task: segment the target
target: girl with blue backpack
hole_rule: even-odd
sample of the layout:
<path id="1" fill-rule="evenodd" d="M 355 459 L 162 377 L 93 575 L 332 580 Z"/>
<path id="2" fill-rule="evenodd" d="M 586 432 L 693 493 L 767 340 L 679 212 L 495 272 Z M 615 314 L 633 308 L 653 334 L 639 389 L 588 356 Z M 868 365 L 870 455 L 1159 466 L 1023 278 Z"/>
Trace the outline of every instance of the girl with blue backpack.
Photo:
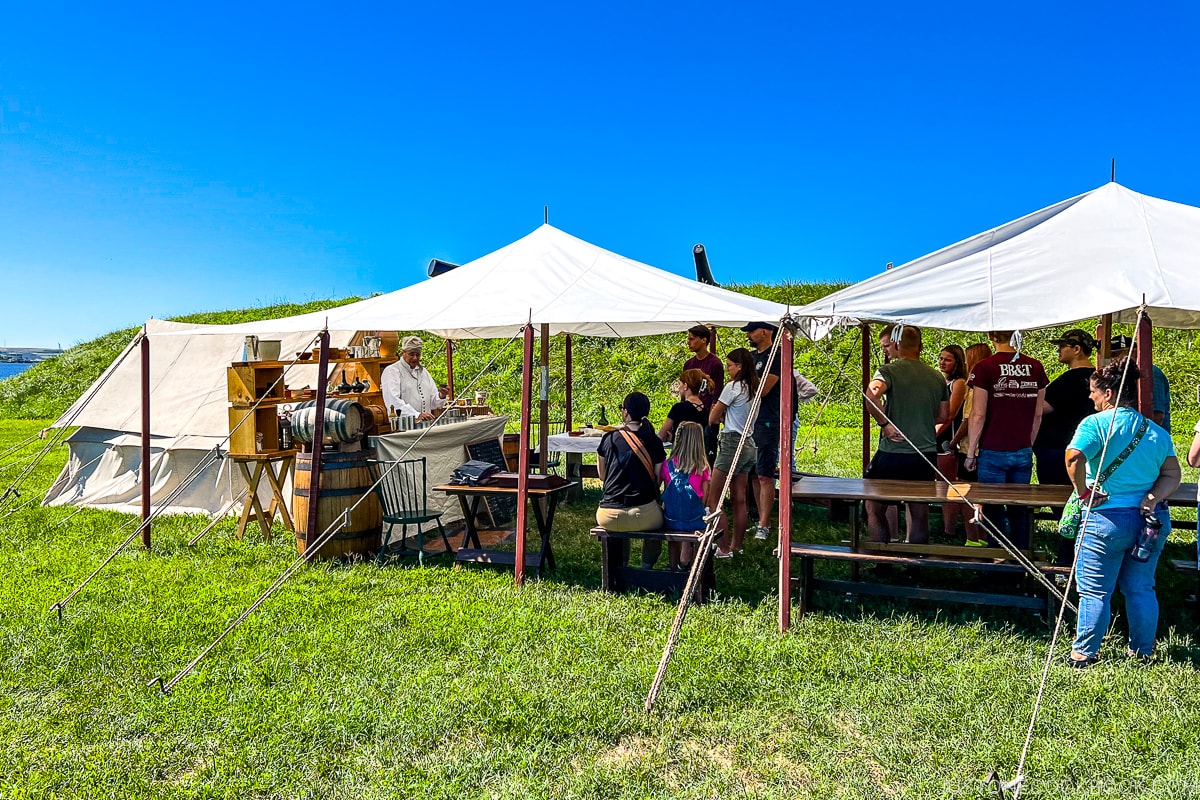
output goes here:
<path id="1" fill-rule="evenodd" d="M 710 472 L 706 454 L 703 426 L 695 422 L 687 421 L 677 426 L 671 456 L 662 463 L 661 476 L 664 487 L 662 494 L 664 509 L 665 527 L 670 530 L 691 532 L 705 530 L 705 500 L 709 485 Z M 695 551 L 695 545 L 672 542 L 668 545 L 669 567 L 674 570 L 689 568 Z"/>

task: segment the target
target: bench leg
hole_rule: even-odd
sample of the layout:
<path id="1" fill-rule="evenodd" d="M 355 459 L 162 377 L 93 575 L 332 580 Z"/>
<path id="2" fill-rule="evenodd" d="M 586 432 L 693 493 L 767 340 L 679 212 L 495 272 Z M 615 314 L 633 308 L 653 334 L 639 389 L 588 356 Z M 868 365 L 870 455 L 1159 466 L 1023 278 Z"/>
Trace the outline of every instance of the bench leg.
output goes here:
<path id="1" fill-rule="evenodd" d="M 799 575 L 799 600 L 797 608 L 796 620 L 801 619 L 806 612 L 811 603 L 813 590 L 812 586 L 813 578 L 813 559 L 809 557 L 801 557 Z"/>
<path id="2" fill-rule="evenodd" d="M 603 591 L 612 593 L 619 592 L 617 577 L 620 573 L 621 561 L 621 540 L 615 540 L 607 536 L 601 536 L 600 540 L 602 552 L 601 566 L 602 570 L 601 581 Z"/>

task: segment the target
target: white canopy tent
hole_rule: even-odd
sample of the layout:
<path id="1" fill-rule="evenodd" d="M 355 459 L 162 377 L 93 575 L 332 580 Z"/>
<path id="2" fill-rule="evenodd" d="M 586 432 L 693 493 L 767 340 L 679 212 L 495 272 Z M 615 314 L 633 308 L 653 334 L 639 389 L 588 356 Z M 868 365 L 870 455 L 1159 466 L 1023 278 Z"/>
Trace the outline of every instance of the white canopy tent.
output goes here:
<path id="1" fill-rule="evenodd" d="M 878 321 L 964 331 L 1035 329 L 1113 313 L 1118 321 L 1132 322 L 1144 300 L 1154 325 L 1190 329 L 1200 328 L 1200 208 L 1146 196 L 1112 182 L 939 250 L 794 310 L 793 317 L 816 339 L 836 325 L 861 321 Z"/>
<path id="2" fill-rule="evenodd" d="M 235 325 L 189 325 L 151 320 L 145 326 L 151 345 L 152 502 L 156 507 L 180 478 L 228 434 L 226 367 L 240 358 L 245 335 L 282 339 L 282 354 L 311 348 L 314 333 L 328 327 L 333 348 L 345 346 L 362 330 L 423 330 L 451 339 L 511 337 L 529 321 L 548 327 L 550 333 L 629 337 L 681 331 L 699 323 L 739 326 L 753 320 L 779 320 L 787 313 L 785 306 L 694 281 L 620 256 L 544 224 L 528 236 L 444 275 L 399 290 L 329 310 L 285 318 Z M 128 349 L 109 369 L 54 426 L 81 426 L 70 438 L 71 457 L 45 502 L 103 507 L 130 512 L 139 511 L 140 359 Z M 241 489 L 223 467 L 209 467 L 174 511 L 216 513 Z M 316 367 L 296 365 L 309 373 L 288 382 L 316 384 Z"/>

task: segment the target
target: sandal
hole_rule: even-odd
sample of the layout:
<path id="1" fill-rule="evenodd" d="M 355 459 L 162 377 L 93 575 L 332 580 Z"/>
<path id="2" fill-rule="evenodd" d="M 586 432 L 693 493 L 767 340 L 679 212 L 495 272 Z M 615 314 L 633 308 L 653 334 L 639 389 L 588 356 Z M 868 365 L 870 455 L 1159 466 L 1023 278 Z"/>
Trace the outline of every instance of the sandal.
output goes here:
<path id="1" fill-rule="evenodd" d="M 1066 656 L 1067 666 L 1073 669 L 1080 670 L 1086 669 L 1098 662 L 1099 658 L 1096 656 L 1092 656 L 1081 659 L 1074 658 L 1074 652 Z"/>

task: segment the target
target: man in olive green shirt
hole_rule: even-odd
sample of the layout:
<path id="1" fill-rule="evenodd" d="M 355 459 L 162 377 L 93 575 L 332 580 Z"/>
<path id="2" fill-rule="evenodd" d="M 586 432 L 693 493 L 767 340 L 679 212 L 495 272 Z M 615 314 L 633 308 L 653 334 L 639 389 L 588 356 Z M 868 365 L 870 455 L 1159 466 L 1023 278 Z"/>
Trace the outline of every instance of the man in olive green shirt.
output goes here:
<path id="1" fill-rule="evenodd" d="M 922 345 L 920 329 L 913 326 L 899 326 L 899 341 L 892 341 L 893 329 L 885 329 L 880 338 L 885 356 L 891 359 L 877 370 L 868 387 L 868 409 L 881 428 L 879 447 L 865 475 L 868 479 L 934 480 L 937 451 L 935 427 L 949 418 L 949 389 L 944 377 L 936 369 L 919 361 Z M 891 529 L 887 519 L 887 503 L 869 500 L 866 504 L 870 541 L 884 542 L 898 538 L 898 532 Z M 928 505 L 921 503 L 906 503 L 909 543 L 928 542 Z"/>

